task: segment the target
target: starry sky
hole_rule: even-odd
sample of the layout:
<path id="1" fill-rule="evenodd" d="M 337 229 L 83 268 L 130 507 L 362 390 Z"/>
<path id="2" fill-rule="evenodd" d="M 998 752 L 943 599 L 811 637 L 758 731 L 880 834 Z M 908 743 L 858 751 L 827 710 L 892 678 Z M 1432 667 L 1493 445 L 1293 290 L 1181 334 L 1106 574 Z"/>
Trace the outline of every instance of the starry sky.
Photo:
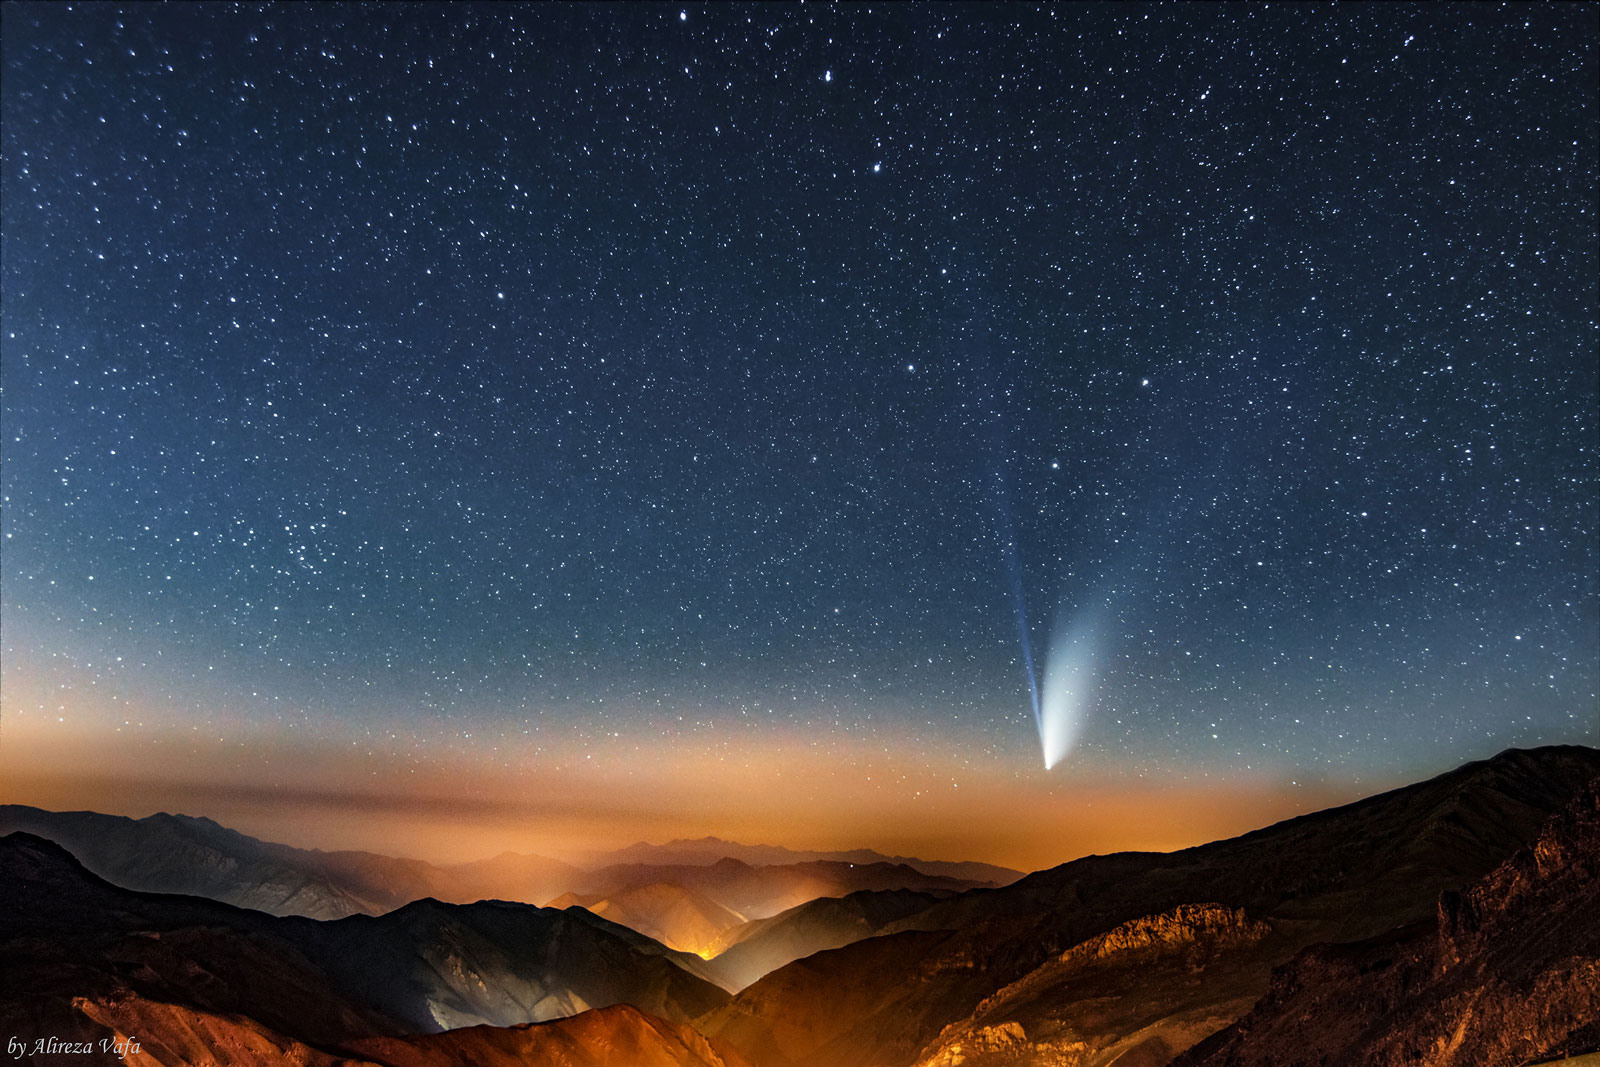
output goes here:
<path id="1" fill-rule="evenodd" d="M 7 5 L 3 22 L 3 581 L 0 800 L 134 813 L 182 809 L 280 840 L 438 857 L 705 834 L 1044 866 L 1090 850 L 1186 845 L 1442 771 L 1507 747 L 1600 739 L 1600 596 L 1597 592 L 1597 26 L 1593 7 L 1173 5 Z M 1033 706 L 1051 670 L 1076 672 L 1068 751 L 1047 771 Z"/>

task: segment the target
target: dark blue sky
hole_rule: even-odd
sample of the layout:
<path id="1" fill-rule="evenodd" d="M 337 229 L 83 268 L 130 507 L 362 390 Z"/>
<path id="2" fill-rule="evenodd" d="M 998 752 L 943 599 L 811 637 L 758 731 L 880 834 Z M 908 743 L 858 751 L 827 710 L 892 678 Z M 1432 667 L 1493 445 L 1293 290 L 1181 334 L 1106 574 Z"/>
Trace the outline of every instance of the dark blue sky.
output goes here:
<path id="1" fill-rule="evenodd" d="M 1058 635 L 1092 623 L 1092 685 L 1074 758 L 1112 767 L 1272 768 L 1337 777 L 1430 773 L 1505 745 L 1597 740 L 1596 20 L 1592 6 L 866 5 L 118 6 L 8 3 L 4 12 L 3 213 L 4 654 L 7 730 L 64 707 L 95 729 L 116 719 L 105 695 L 127 691 L 150 722 L 234 730 L 501 737 L 522 731 L 712 743 L 722 730 L 824 731 L 862 745 L 916 743 L 1032 773 L 1038 762 L 1007 541 L 1041 672 Z"/>

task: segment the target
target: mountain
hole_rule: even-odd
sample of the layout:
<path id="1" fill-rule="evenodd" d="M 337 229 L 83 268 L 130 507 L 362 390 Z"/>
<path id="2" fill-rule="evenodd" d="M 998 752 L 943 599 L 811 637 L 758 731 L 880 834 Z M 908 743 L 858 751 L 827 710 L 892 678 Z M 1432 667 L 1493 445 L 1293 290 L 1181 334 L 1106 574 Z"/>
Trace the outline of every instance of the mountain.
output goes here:
<path id="1" fill-rule="evenodd" d="M 586 853 L 582 859 L 583 866 L 593 869 L 621 865 L 685 866 L 708 866 L 724 859 L 735 859 L 751 866 L 789 865 L 818 862 L 870 865 L 875 864 L 905 865 L 923 874 L 955 879 L 975 884 L 1006 885 L 1021 877 L 1023 873 L 1006 867 L 976 862 L 929 861 L 912 857 L 890 856 L 868 849 L 841 851 L 799 851 L 772 845 L 746 845 L 709 836 L 699 839 L 678 839 L 659 846 L 643 842 L 612 851 Z"/>
<path id="2" fill-rule="evenodd" d="M 1245 1017 L 1194 1047 L 1177 1061 L 1185 1067 L 1295 1067 L 1332 1062 L 1364 1067 L 1425 1063 L 1433 1067 L 1504 1067 L 1600 1051 L 1600 782 L 1594 780 L 1549 824 L 1531 848 L 1521 850 L 1464 892 L 1443 892 L 1435 916 L 1356 943 L 1311 947 L 1275 974 L 1268 993 Z"/>
<path id="3" fill-rule="evenodd" d="M 11 994 L 0 1008 L 0 1019 L 16 1033 L 67 1034 L 111 1026 L 123 1011 L 176 1030 L 179 1043 L 216 1030 L 218 1018 L 247 1017 L 257 1038 L 270 1042 L 276 1034 L 326 1051 L 347 1040 L 483 1024 L 512 1025 L 555 1018 L 622 1002 L 681 1023 L 726 1001 L 727 993 L 676 965 L 676 954 L 631 931 L 592 916 L 499 902 L 453 905 L 425 899 L 380 917 L 356 916 L 330 921 L 268 915 L 201 898 L 140 893 L 116 887 L 91 874 L 58 844 L 16 832 L 0 840 L 0 879 L 9 889 L 0 899 L 0 971 Z"/>
<path id="4" fill-rule="evenodd" d="M 167 1034 L 176 1049 L 193 1049 L 226 1030 L 249 1048 L 283 1038 L 320 1046 L 349 1037 L 402 1033 L 403 1025 L 349 997 L 289 941 L 273 936 L 273 925 L 286 921 L 205 899 L 140 893 L 119 888 L 89 873 L 58 844 L 29 834 L 13 833 L 0 840 L 0 952 L 0 983 L 8 992 L 0 1001 L 0 1029 L 9 1034 L 96 1041 L 122 1034 L 144 1035 L 158 1045 Z M 248 1033 L 233 1033 L 228 1018 L 249 1018 Z M 149 1019 L 148 1029 L 128 1025 Z"/>
<path id="5" fill-rule="evenodd" d="M 1315 942 L 1360 940 L 1433 914 L 1440 892 L 1463 888 L 1536 839 L 1544 822 L 1600 771 L 1600 752 L 1578 746 L 1512 751 L 1424 782 L 1235 838 L 1170 854 L 1132 853 L 1086 858 L 1028 876 L 1004 888 L 966 892 L 886 926 L 886 934 L 796 961 L 767 975 L 697 1022 L 703 1033 L 728 1038 L 764 1067 L 899 1065 L 940 1062 L 994 1065 L 1034 1062 L 1036 1043 L 1072 1048 L 1073 1064 L 1161 1063 L 1240 1014 L 1269 988 L 1272 970 Z M 1095 976 L 1125 993 L 1100 1012 L 1082 998 L 1096 987 Z M 1123 942 L 1139 944 L 1149 958 L 1102 948 Z M 1199 961 L 1198 982 L 1183 957 Z M 1211 982 L 1204 968 L 1220 966 Z"/>
<path id="6" fill-rule="evenodd" d="M 589 873 L 584 880 L 585 892 L 597 899 L 615 895 L 624 890 L 654 883 L 668 883 L 695 891 L 750 920 L 763 919 L 819 897 L 841 897 L 860 890 L 909 890 L 953 893 L 993 884 L 926 874 L 910 865 L 886 862 L 857 863 L 835 860 L 811 860 L 803 862 L 755 866 L 733 858 L 724 858 L 710 865 L 627 864 L 602 868 Z"/>
<path id="7" fill-rule="evenodd" d="M 505 852 L 491 858 L 443 867 L 444 883 L 439 888 L 443 891 L 428 894 L 447 901 L 465 903 L 483 899 L 497 899 L 535 903 L 549 900 L 582 884 L 585 879 L 584 871 L 567 863 L 535 854 Z"/>
<path id="8" fill-rule="evenodd" d="M 1182 852 L 1086 857 L 998 888 L 865 893 L 818 901 L 727 933 L 721 958 L 703 961 L 576 906 L 561 910 L 501 901 L 453 904 L 425 898 L 378 916 L 278 917 L 198 897 L 135 892 L 96 878 L 56 843 L 18 832 L 0 841 L 0 1031 L 78 1042 L 137 1036 L 142 1063 L 415 1067 L 471 1062 L 696 1067 L 1108 1067 L 1262 1067 L 1269 1065 L 1521 1064 L 1533 1058 L 1595 1049 L 1600 1037 L 1600 751 L 1566 747 L 1507 752 L 1415 785 Z M 850 941 L 788 961 L 731 997 L 710 980 L 748 955 L 806 952 L 830 936 Z M 771 870 L 728 859 L 698 869 L 715 883 L 736 885 Z M 179 823 L 179 842 L 222 830 Z"/>
<path id="9" fill-rule="evenodd" d="M 280 919 L 279 934 L 292 942 L 341 989 L 413 1031 L 426 1033 L 472 1025 L 502 1026 L 560 1018 L 593 1008 L 624 1002 L 673 1021 L 686 1022 L 728 999 L 725 991 L 674 963 L 675 953 L 641 951 L 617 926 L 602 926 L 564 911 L 496 900 L 458 906 L 426 898 L 379 917 L 355 916 L 329 922 L 292 918 Z"/>
<path id="10" fill-rule="evenodd" d="M 1285 938 L 1270 922 L 1250 917 L 1246 910 L 1211 904 L 1193 904 L 1123 923 L 1068 950 L 985 998 L 966 1018 L 946 1026 L 916 1060 L 918 1067 L 996 1067 L 1050 1057 L 1084 1065 L 1159 1063 L 1250 1009 L 1275 960 L 1285 951 Z"/>
<path id="11" fill-rule="evenodd" d="M 353 851 L 324 852 L 265 842 L 222 826 L 209 819 L 161 813 L 138 820 L 86 811 L 55 812 L 19 805 L 0 805 L 0 835 L 21 831 L 49 839 L 68 849 L 90 870 L 117 885 L 146 892 L 202 896 L 271 914 L 330 919 L 356 914 L 378 914 L 425 896 L 453 897 L 455 880 L 450 872 L 424 862 Z"/>
<path id="12" fill-rule="evenodd" d="M 954 895 L 949 890 L 862 890 L 839 897 L 823 897 L 806 902 L 777 915 L 747 923 L 731 930 L 710 947 L 711 963 L 725 988 L 740 990 L 787 963 L 824 950 L 838 948 L 881 932 L 887 925 Z"/>
<path id="13" fill-rule="evenodd" d="M 635 930 L 672 948 L 706 957 L 711 955 L 710 949 L 726 931 L 745 924 L 745 917 L 692 889 L 666 882 L 652 882 L 625 889 L 609 897 L 596 899 L 569 894 L 550 902 L 549 907 L 559 908 L 578 905 L 592 913 Z"/>
<path id="14" fill-rule="evenodd" d="M 316 918 L 338 918 L 352 913 L 379 913 L 439 889 L 440 877 L 428 864 L 361 853 L 319 853 L 263 842 L 205 819 L 164 813 L 137 820 L 91 812 L 52 812 L 20 805 L 0 805 L 0 835 L 21 831 L 53 840 L 78 857 L 88 869 L 120 886 L 147 892 L 194 894 L 277 915 L 301 914 Z"/>
<path id="15" fill-rule="evenodd" d="M 508 1028 L 473 1027 L 422 1037 L 368 1039 L 352 1043 L 351 1050 L 390 1067 L 522 1067 L 527 1064 L 545 1064 L 554 1067 L 749 1067 L 747 1060 L 725 1043 L 710 1041 L 690 1028 L 658 1019 L 629 1006 L 591 1010 L 559 1021 Z"/>
<path id="16" fill-rule="evenodd" d="M 162 813 L 139 819 L 88 812 L 54 812 L 18 805 L 0 805 L 0 835 L 20 831 L 54 840 L 78 857 L 88 869 L 117 885 L 148 892 L 202 896 L 271 914 L 333 919 L 359 914 L 378 915 L 427 896 L 456 904 L 492 898 L 537 903 L 571 893 L 594 900 L 613 899 L 654 883 L 670 883 L 738 914 L 728 924 L 765 917 L 820 896 L 840 896 L 859 889 L 964 889 L 996 882 L 934 873 L 907 864 L 829 859 L 757 866 L 726 857 L 709 863 L 615 864 L 588 871 L 548 857 L 507 852 L 482 861 L 445 866 L 357 851 L 323 852 L 258 840 L 203 818 Z M 694 908 L 678 910 L 686 925 L 651 917 L 661 906 L 636 909 L 642 924 L 677 945 L 703 946 L 725 928 L 716 907 L 701 906 L 703 918 L 687 920 Z M 936 867 L 1016 877 L 1016 873 L 980 864 L 931 864 Z"/>

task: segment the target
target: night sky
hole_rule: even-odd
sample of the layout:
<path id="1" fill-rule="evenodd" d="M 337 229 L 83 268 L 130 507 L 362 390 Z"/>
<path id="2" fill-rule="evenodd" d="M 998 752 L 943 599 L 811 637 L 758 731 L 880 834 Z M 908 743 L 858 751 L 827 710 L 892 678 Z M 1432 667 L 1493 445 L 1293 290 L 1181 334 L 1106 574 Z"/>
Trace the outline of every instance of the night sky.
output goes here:
<path id="1" fill-rule="evenodd" d="M 189 810 L 280 839 L 422 854 L 688 834 L 908 848 L 1039 866 L 1093 847 L 1184 844 L 1438 772 L 1507 747 L 1600 738 L 1600 595 L 1597 591 L 1597 27 L 1594 7 L 985 5 L 94 6 L 8 3 L 3 10 L 3 800 L 122 811 Z M 1063 757 L 1046 771 L 1031 690 L 1072 687 Z M 439 830 L 396 843 L 384 818 Z"/>

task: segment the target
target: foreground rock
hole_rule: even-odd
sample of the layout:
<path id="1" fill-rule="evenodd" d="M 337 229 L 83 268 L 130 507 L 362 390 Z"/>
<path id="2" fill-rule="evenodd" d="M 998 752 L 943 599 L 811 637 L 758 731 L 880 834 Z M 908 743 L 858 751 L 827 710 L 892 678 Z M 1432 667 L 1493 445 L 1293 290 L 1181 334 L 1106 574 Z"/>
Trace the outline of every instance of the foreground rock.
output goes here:
<path id="1" fill-rule="evenodd" d="M 1354 1067 L 1507 1067 L 1600 1050 L 1600 780 L 1596 780 L 1551 823 L 1531 848 L 1523 849 L 1463 893 L 1442 893 L 1436 917 L 1354 944 L 1317 946 L 1303 953 L 1274 976 L 1269 994 L 1246 1017 L 1198 1046 L 1178 1062 L 1189 1067 L 1307 1067 L 1336 1064 Z"/>

